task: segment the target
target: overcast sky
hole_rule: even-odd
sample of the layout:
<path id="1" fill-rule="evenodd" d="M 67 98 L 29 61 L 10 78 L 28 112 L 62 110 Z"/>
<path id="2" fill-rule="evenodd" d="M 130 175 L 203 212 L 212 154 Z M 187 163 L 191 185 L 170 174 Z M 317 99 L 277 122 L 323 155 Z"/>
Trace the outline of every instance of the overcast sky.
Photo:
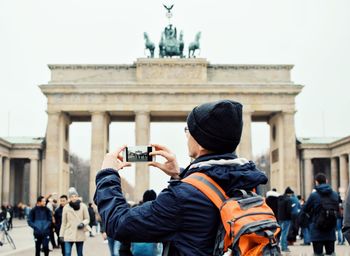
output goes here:
<path id="1" fill-rule="evenodd" d="M 177 29 L 184 31 L 184 39 L 187 46 L 193 39 L 197 31 L 202 31 L 201 48 L 201 57 L 207 58 L 210 63 L 251 64 L 293 64 L 292 79 L 295 83 L 304 85 L 303 91 L 296 99 L 297 112 L 295 118 L 297 136 L 331 136 L 340 137 L 350 135 L 349 101 L 350 71 L 350 0 L 295 0 L 187 1 L 115 1 L 61 0 L 57 1 L 39 0 L 0 0 L 0 136 L 44 136 L 46 128 L 46 99 L 37 85 L 48 83 L 50 74 L 46 64 L 130 64 L 140 57 L 144 57 L 143 31 L 147 31 L 152 41 L 158 44 L 160 34 L 167 22 L 162 3 L 175 3 L 172 20 Z M 187 163 L 185 140 L 183 133 L 183 124 L 179 123 L 170 125 L 156 123 L 152 125 L 151 141 L 163 142 L 173 147 L 182 165 Z M 76 124 L 71 125 L 71 150 L 85 158 L 89 158 L 90 146 L 90 124 Z M 122 143 L 134 144 L 134 125 L 130 123 L 112 123 L 111 128 L 111 149 Z M 264 124 L 253 124 L 253 144 L 254 154 L 259 154 L 268 148 L 268 126 Z M 166 177 L 152 171 L 151 185 L 159 191 L 161 181 Z M 132 184 L 133 170 L 127 176 Z"/>

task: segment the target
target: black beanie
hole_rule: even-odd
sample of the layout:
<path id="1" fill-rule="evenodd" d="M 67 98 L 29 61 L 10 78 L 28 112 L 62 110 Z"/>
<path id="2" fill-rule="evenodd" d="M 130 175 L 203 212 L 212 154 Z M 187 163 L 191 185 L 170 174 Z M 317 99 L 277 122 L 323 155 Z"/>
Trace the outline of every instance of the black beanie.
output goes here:
<path id="1" fill-rule="evenodd" d="M 146 202 L 155 200 L 157 196 L 155 191 L 153 190 L 146 190 L 143 195 L 143 202 Z"/>
<path id="2" fill-rule="evenodd" d="M 218 153 L 230 153 L 234 152 L 240 141 L 243 126 L 242 115 L 242 106 L 240 103 L 228 100 L 215 101 L 217 102 L 206 103 L 196 107 L 190 113 L 187 118 L 187 126 L 192 137 L 205 149 Z"/>
<path id="3" fill-rule="evenodd" d="M 285 191 L 285 194 L 294 194 L 294 191 L 288 186 Z"/>

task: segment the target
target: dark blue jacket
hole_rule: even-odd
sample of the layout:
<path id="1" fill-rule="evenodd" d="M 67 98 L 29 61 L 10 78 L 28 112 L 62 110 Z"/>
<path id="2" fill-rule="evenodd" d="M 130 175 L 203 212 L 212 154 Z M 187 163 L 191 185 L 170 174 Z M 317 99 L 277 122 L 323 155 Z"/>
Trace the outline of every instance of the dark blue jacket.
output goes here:
<path id="1" fill-rule="evenodd" d="M 311 235 L 310 237 L 312 242 L 317 241 L 335 241 L 336 239 L 335 232 L 335 228 L 337 227 L 334 227 L 334 229 L 330 231 L 323 231 L 316 228 L 315 223 L 317 215 L 320 211 L 321 205 L 321 194 L 325 196 L 330 196 L 333 200 L 338 201 L 338 194 L 334 191 L 332 189 L 329 184 L 322 184 L 320 185 L 315 187 L 316 191 L 316 192 L 311 193 L 311 194 L 306 202 L 303 206 L 302 210 L 305 212 L 310 214 L 311 216 L 310 231 Z"/>
<path id="2" fill-rule="evenodd" d="M 61 228 L 62 222 L 62 218 L 63 208 L 65 207 L 59 206 L 55 211 L 54 215 L 55 221 L 55 227 L 56 233 L 60 233 L 59 232 Z"/>
<path id="3" fill-rule="evenodd" d="M 204 194 L 189 184 L 176 180 L 170 181 L 168 188 L 163 190 L 155 201 L 147 202 L 137 207 L 129 208 L 122 194 L 119 174 L 111 169 L 101 170 L 97 175 L 96 180 L 97 187 L 94 200 L 99 210 L 108 236 L 120 241 L 145 242 L 170 242 L 169 255 L 182 255 L 191 256 L 212 255 L 217 231 L 221 219 L 217 208 Z M 228 195 L 232 193 L 235 188 L 241 188 L 249 190 L 267 182 L 267 178 L 264 173 L 255 168 L 255 164 L 242 159 L 237 159 L 232 153 L 223 155 L 206 155 L 197 159 L 181 173 L 181 179 L 195 172 L 202 172 L 210 176 L 225 190 Z M 207 162 L 212 159 L 216 162 Z"/>
<path id="4" fill-rule="evenodd" d="M 50 229 L 52 221 L 52 217 L 51 212 L 47 207 L 42 207 L 36 206 L 30 211 L 28 219 L 28 224 L 32 229 L 33 227 L 34 236 L 40 236 L 49 235 L 50 233 Z"/>

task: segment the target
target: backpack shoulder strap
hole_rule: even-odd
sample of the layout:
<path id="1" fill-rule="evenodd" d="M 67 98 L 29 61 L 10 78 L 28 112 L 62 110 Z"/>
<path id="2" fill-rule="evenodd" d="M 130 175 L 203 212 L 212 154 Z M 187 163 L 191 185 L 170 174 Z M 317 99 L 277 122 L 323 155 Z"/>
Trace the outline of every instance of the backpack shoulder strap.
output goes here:
<path id="1" fill-rule="evenodd" d="M 189 184 L 195 187 L 208 197 L 216 206 L 220 209 L 224 201 L 228 199 L 227 195 L 225 193 L 219 185 L 211 178 L 207 175 L 203 173 L 196 172 L 183 179 L 181 181 Z"/>

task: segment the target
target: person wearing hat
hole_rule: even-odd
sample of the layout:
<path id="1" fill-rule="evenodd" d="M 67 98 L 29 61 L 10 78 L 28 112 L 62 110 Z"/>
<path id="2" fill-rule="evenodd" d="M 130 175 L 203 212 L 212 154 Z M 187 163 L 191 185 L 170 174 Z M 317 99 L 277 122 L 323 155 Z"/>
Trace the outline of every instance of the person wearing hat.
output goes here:
<path id="1" fill-rule="evenodd" d="M 120 155 L 126 146 L 120 147 L 116 152 L 107 154 L 104 159 L 101 170 L 97 173 L 94 200 L 99 210 L 108 235 L 117 240 L 136 242 L 162 242 L 166 244 L 163 255 L 213 255 L 216 236 L 221 219 L 218 209 L 204 194 L 191 185 L 180 180 L 196 172 L 203 172 L 218 183 L 228 196 L 232 196 L 233 191 L 238 188 L 251 190 L 268 181 L 265 174 L 256 168 L 254 163 L 245 159 L 236 157 L 235 151 L 240 141 L 243 127 L 242 114 L 242 104 L 231 100 L 220 100 L 220 101 L 205 103 L 194 108 L 187 117 L 187 127 L 185 127 L 185 135 L 187 139 L 188 154 L 193 160 L 186 168 L 180 170 L 175 155 L 167 147 L 157 144 L 152 144 L 156 150 L 150 154 L 166 158 L 164 163 L 152 162 L 148 165 L 156 167 L 171 177 L 168 187 L 161 192 L 155 200 L 130 209 L 123 195 L 120 177 L 118 171 L 132 164 L 123 161 Z"/>
<path id="2" fill-rule="evenodd" d="M 338 194 L 334 191 L 328 182 L 326 176 L 322 173 L 316 174 L 314 179 L 315 187 L 315 191 L 311 193 L 307 200 L 303 206 L 302 211 L 310 215 L 310 223 L 309 227 L 310 231 L 310 241 L 312 242 L 313 250 L 315 256 L 328 255 L 334 255 L 335 251 L 336 229 L 336 219 L 339 212 L 339 198 Z M 332 220 L 332 215 L 334 215 L 334 223 Z M 319 225 L 321 220 L 322 224 Z"/>
<path id="3" fill-rule="evenodd" d="M 281 227 L 281 235 L 280 242 L 282 251 L 286 252 L 290 251 L 288 247 L 287 237 L 289 230 L 291 222 L 292 216 L 292 202 L 291 197 L 294 193 L 294 191 L 289 187 L 287 187 L 283 195 L 279 196 L 278 201 L 278 221 Z"/>
<path id="4" fill-rule="evenodd" d="M 70 187 L 68 191 L 69 203 L 64 206 L 62 214 L 62 222 L 60 231 L 59 235 L 61 241 L 64 240 L 65 252 L 65 256 L 70 256 L 71 254 L 73 244 L 75 243 L 76 247 L 77 255 L 82 256 L 83 254 L 83 244 L 86 238 L 85 231 L 89 230 L 89 215 L 88 210 L 86 205 L 79 200 L 78 193 L 74 187 Z"/>

